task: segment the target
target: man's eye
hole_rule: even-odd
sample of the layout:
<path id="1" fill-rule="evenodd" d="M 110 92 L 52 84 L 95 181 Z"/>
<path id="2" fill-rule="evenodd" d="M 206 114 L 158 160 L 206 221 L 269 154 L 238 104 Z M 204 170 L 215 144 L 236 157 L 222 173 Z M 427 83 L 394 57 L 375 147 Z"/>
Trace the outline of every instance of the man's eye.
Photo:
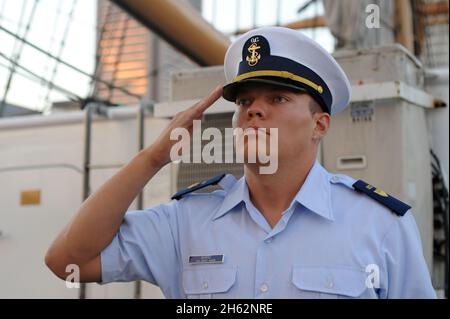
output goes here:
<path id="1" fill-rule="evenodd" d="M 287 99 L 285 97 L 281 96 L 277 96 L 274 98 L 274 102 L 279 103 L 283 103 L 287 101 Z"/>
<path id="2" fill-rule="evenodd" d="M 244 106 L 248 105 L 248 100 L 246 99 L 237 99 L 236 101 L 236 105 L 240 106 Z"/>

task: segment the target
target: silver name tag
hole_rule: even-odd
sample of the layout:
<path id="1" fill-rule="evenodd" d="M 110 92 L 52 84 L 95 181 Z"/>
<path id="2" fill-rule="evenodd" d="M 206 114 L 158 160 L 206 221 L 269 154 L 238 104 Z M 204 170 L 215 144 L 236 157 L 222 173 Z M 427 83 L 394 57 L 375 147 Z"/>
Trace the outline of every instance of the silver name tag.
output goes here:
<path id="1" fill-rule="evenodd" d="M 189 256 L 189 264 L 204 264 L 219 263 L 223 263 L 224 261 L 224 255 L 209 255 L 205 256 Z"/>

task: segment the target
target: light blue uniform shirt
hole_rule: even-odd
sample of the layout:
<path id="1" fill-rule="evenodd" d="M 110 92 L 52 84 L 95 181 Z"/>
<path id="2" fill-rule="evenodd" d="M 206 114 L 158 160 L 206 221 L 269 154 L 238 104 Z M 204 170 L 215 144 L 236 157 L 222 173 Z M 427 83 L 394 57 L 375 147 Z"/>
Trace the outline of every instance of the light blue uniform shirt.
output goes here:
<path id="1" fill-rule="evenodd" d="M 330 174 L 316 161 L 298 193 L 275 227 L 271 228 L 263 216 L 251 202 L 247 185 L 244 178 L 237 181 L 232 175 L 227 175 L 220 183 L 223 189 L 209 193 L 185 195 L 182 199 L 141 211 L 128 212 L 120 229 L 110 244 L 101 254 L 102 282 L 143 280 L 158 285 L 166 297 L 171 298 L 434 298 L 435 294 L 423 255 L 419 234 L 411 211 L 400 217 L 366 195 L 356 192 L 351 185 L 356 181 L 347 176 Z M 190 262 L 190 256 L 200 256 L 205 261 L 210 261 L 212 255 L 223 255 L 223 263 Z"/>

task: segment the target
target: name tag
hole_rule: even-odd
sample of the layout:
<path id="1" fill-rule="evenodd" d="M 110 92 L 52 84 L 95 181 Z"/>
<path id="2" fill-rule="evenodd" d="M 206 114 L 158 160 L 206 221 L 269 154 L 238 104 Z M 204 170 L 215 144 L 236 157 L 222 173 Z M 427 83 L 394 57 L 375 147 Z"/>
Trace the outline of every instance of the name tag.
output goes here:
<path id="1" fill-rule="evenodd" d="M 208 255 L 206 256 L 189 256 L 189 264 L 208 264 L 223 263 L 224 261 L 224 255 Z"/>

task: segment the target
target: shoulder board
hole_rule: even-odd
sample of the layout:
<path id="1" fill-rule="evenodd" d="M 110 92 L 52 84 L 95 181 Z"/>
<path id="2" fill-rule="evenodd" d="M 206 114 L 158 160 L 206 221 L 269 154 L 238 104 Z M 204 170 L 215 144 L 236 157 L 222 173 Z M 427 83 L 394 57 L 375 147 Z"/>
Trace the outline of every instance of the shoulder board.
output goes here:
<path id="1" fill-rule="evenodd" d="M 190 186 L 185 189 L 179 191 L 170 198 L 178 200 L 180 199 L 187 194 L 204 188 L 208 186 L 215 185 L 219 183 L 225 175 L 226 174 L 222 174 L 214 177 L 210 179 L 197 183 L 194 184 Z"/>
<path id="2" fill-rule="evenodd" d="M 355 190 L 363 193 L 390 209 L 394 213 L 399 216 L 402 216 L 412 207 L 389 195 L 382 190 L 371 185 L 361 180 L 358 180 L 352 185 Z"/>

